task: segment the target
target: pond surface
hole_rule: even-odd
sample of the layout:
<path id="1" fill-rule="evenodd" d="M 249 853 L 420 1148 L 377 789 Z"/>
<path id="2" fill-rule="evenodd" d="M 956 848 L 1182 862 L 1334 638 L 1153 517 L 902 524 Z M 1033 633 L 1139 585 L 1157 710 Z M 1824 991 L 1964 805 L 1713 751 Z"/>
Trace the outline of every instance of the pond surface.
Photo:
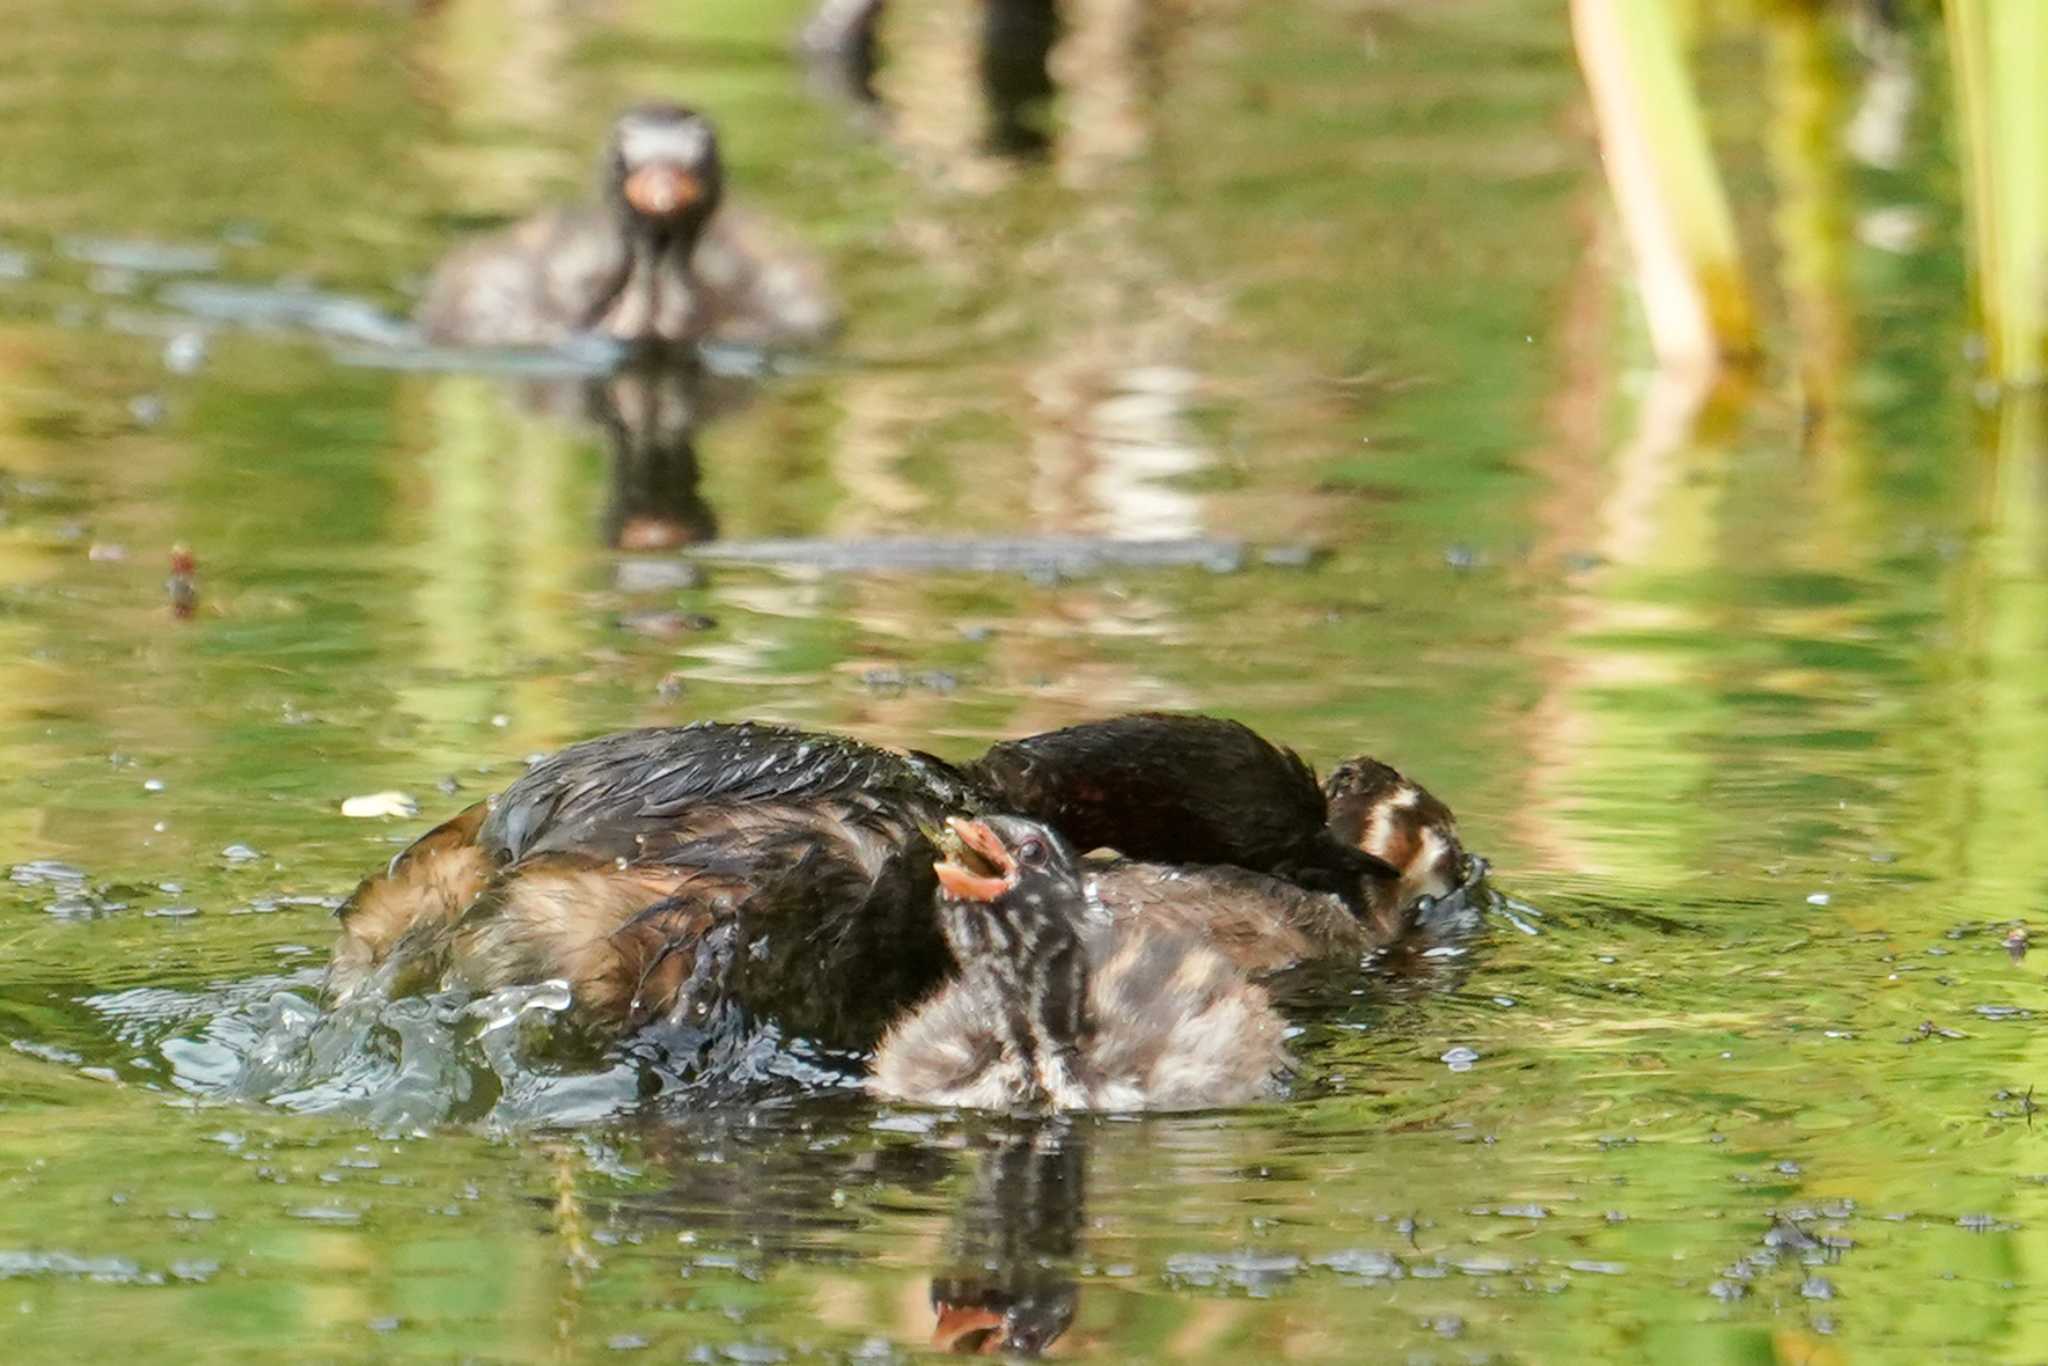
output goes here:
<path id="1" fill-rule="evenodd" d="M 1019 1338 L 1097 1360 L 2040 1360 L 2048 1347 L 2029 1247 L 2048 1253 L 2048 1119 L 2034 1119 L 2040 965 L 2007 949 L 2048 874 L 2048 596 L 2039 403 L 1983 404 L 1972 383 L 1943 69 L 1930 33 L 1881 61 L 1780 8 L 1704 36 L 1705 87 L 1779 359 L 1748 384 L 1702 396 L 1651 376 L 1563 25 L 1551 4 L 1073 0 L 1049 114 L 990 138 L 969 7 L 898 4 L 884 32 L 880 119 L 821 89 L 789 55 L 803 6 L 785 0 L 17 2 L 0 77 L 0 868 L 0 1298 L 9 1358 L 556 1360 L 613 1353 L 732 1362 L 901 1358 L 975 1341 L 1006 1303 Z M 761 716 L 969 757 L 991 740 L 1136 707 L 1234 715 L 1324 764 L 1368 749 L 1446 798 L 1515 901 L 1415 980 L 1365 979 L 1349 1012 L 1305 1022 L 1301 1095 L 1247 1112 L 1042 1125 L 886 1108 L 831 1094 L 754 1107 L 578 1108 L 577 1083 L 476 1118 L 234 1099 L 257 1037 L 312 999 L 337 899 L 433 818 L 509 781 L 529 755 L 623 725 Z M 827 259 L 850 321 L 831 353 L 799 365 L 728 356 L 711 378 L 652 394 L 551 373 L 454 373 L 390 348 L 385 331 L 450 240 L 581 189 L 610 112 L 650 92 L 688 97 L 722 120 L 732 183 Z M 863 567 L 611 549 L 646 505 L 698 541 L 1111 536 L 1221 542 L 1171 562 Z M 198 562 L 183 620 L 164 588 L 174 542 Z M 421 815 L 343 816 L 343 801 L 391 791 Z M 680 435 L 621 415 L 680 412 Z"/>

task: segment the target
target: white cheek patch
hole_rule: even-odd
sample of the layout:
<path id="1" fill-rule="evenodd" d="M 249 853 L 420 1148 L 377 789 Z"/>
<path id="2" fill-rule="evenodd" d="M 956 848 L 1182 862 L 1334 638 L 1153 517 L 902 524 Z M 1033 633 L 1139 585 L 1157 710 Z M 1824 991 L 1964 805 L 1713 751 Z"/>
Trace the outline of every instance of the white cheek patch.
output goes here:
<path id="1" fill-rule="evenodd" d="M 707 151 L 710 138 L 709 130 L 699 121 L 677 123 L 647 124 L 628 123 L 621 129 L 620 148 L 622 158 L 629 167 L 657 162 L 691 165 L 702 159 Z"/>
<path id="2" fill-rule="evenodd" d="M 1375 804 L 1372 808 L 1359 840 L 1359 847 L 1370 852 L 1384 850 L 1392 837 L 1394 825 L 1394 813 L 1411 810 L 1419 804 L 1421 792 L 1412 785 L 1404 784 L 1395 794 Z"/>
<path id="3" fill-rule="evenodd" d="M 1421 853 L 1414 866 L 1420 871 L 1416 888 L 1416 893 L 1437 896 L 1447 895 L 1455 884 L 1448 878 L 1439 875 L 1438 870 L 1448 851 L 1448 843 L 1434 827 L 1424 827 L 1421 834 Z"/>

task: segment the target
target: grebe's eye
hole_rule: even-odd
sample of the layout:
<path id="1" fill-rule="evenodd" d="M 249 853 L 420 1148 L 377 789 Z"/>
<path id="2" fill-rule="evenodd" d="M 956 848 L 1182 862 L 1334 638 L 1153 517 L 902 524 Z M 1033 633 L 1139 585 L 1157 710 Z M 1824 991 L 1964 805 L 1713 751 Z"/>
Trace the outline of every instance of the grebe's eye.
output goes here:
<path id="1" fill-rule="evenodd" d="M 1018 846 L 1017 855 L 1020 862 L 1031 864 L 1043 863 L 1047 851 L 1042 841 L 1035 838 L 1028 838 Z"/>

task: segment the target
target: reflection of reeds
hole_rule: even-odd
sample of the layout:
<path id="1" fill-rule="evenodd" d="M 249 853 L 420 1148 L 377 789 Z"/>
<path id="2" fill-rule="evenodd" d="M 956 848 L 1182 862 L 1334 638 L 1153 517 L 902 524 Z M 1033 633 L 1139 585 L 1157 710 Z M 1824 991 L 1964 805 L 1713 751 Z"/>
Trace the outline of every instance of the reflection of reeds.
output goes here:
<path id="1" fill-rule="evenodd" d="M 1703 370 L 1754 350 L 1755 325 L 1741 267 L 1733 220 L 1714 163 L 1702 113 L 1685 65 L 1680 33 L 1667 0 L 1573 0 L 1573 32 L 1597 120 L 1604 166 L 1634 257 L 1640 294 L 1657 355 L 1665 367 Z"/>
<path id="2" fill-rule="evenodd" d="M 1159 46 L 1164 40 L 1161 8 L 1138 0 L 1070 0 L 1063 13 L 1068 32 L 1053 58 L 1065 103 L 1056 153 L 1064 181 L 1081 188 L 1098 184 L 1144 155 L 1154 135 L 1153 107 L 1159 94 Z"/>
<path id="3" fill-rule="evenodd" d="M 1798 367 L 1806 419 L 1810 427 L 1834 420 L 1851 358 L 1852 333 L 1845 265 L 1849 213 L 1842 152 L 1844 111 L 1840 79 L 1820 11 L 1805 3 L 1776 5 L 1766 16 L 1768 51 L 1767 79 L 1772 115 L 1767 141 L 1778 201 L 1773 223 L 1779 252 L 1779 284 L 1790 308 L 1799 350 Z"/>
<path id="4" fill-rule="evenodd" d="M 1992 375 L 2007 383 L 2035 383 L 2048 376 L 2048 83 L 2043 77 L 2048 60 L 2048 5 L 1988 0 L 1952 0 L 1945 6 L 1950 36 L 1965 187 L 1972 231 L 1973 267 Z"/>
<path id="5" fill-rule="evenodd" d="M 424 514 L 419 522 L 419 578 L 413 605 L 420 636 L 417 659 L 424 667 L 399 688 L 402 709 L 428 723 L 418 752 L 436 766 L 453 767 L 474 751 L 470 735 L 496 711 L 511 713 L 515 735 L 528 744 L 556 741 L 569 729 L 562 678 L 528 678 L 534 660 L 569 661 L 584 640 L 572 597 L 573 569 L 587 553 L 590 524 L 576 517 L 566 485 L 576 477 L 572 439 L 555 424 L 510 412 L 504 390 L 487 380 L 453 376 L 434 379 L 429 404 L 434 427 L 433 449 L 410 470 Z"/>
<path id="6" fill-rule="evenodd" d="M 1697 737 L 1717 731 L 1722 721 L 1685 675 L 1684 645 L 1711 629 L 1701 606 L 1660 595 L 1652 586 L 1657 579 L 1698 573 L 1714 563 L 1726 485 L 1726 462 L 1707 414 L 1717 395 L 1694 376 L 1667 371 L 1654 377 L 1635 411 L 1636 430 L 1613 456 L 1612 484 L 1591 514 L 1591 546 L 1605 567 L 1567 607 L 1567 630 L 1548 694 L 1537 710 L 1536 748 L 1548 761 L 1534 781 L 1534 805 L 1550 818 L 1541 826 L 1551 850 L 1581 872 L 1627 873 L 1636 885 L 1669 884 L 1684 878 L 1695 857 L 1685 830 L 1662 820 L 1592 834 L 1597 823 L 1575 818 L 1574 807 L 1589 802 L 1606 813 L 1649 810 L 1693 800 L 1704 783 L 1708 766 Z"/>
<path id="7" fill-rule="evenodd" d="M 2013 757 L 2039 755 L 2048 741 L 2043 707 L 2048 693 L 2041 666 L 2048 649 L 2042 567 L 2048 427 L 2041 394 L 2010 394 L 1997 413 L 1979 503 L 1980 537 L 1959 581 L 1964 600 L 1957 604 L 1961 697 L 1957 771 L 1963 789 L 1953 794 L 1952 809 L 1969 814 L 1957 827 L 1957 869 L 1986 907 L 2009 907 L 2001 893 L 2037 889 L 2048 863 L 2037 851 L 2044 806 L 2036 765 Z"/>
<path id="8" fill-rule="evenodd" d="M 546 1145 L 554 1190 L 554 1222 L 557 1244 L 564 1274 L 559 1284 L 555 1329 L 557 1343 L 564 1351 L 564 1360 L 573 1355 L 576 1332 L 582 1313 L 587 1282 L 600 1265 L 590 1250 L 588 1220 L 578 1186 L 581 1164 L 568 1144 L 557 1142 Z"/>
<path id="9" fill-rule="evenodd" d="M 973 193 L 985 193 L 1011 180 L 1015 166 L 1000 157 L 988 155 L 982 145 L 983 114 L 977 107 L 978 6 L 940 6 L 892 7 L 884 28 L 884 46 L 888 56 L 876 81 L 892 113 L 891 136 L 915 166 L 936 182 Z"/>
<path id="10" fill-rule="evenodd" d="M 510 214 L 530 207 L 535 186 L 567 170 L 563 155 L 539 139 L 506 140 L 500 130 L 511 127 L 541 134 L 561 125 L 574 98 L 566 80 L 572 36 L 569 10 L 553 0 L 453 0 L 418 28 L 418 67 L 428 73 L 432 94 L 459 135 L 475 140 L 456 146 L 426 144 L 419 151 L 449 202 Z"/>
<path id="11" fill-rule="evenodd" d="M 49 658 L 44 642 L 49 630 L 39 618 L 26 612 L 0 615 L 0 726 L 11 738 L 35 735 L 64 703 L 87 691 L 74 673 Z M 20 532 L 0 533 L 0 582 L 22 600 L 46 591 L 57 578 L 60 563 L 53 554 L 30 543 Z M 47 838 L 48 809 L 39 804 L 11 802 L 0 816 L 0 837 L 10 851 L 25 851 L 40 846 Z M 12 750 L 16 764 L 27 761 L 26 745 Z M 10 452 L 20 447 L 8 441 Z"/>

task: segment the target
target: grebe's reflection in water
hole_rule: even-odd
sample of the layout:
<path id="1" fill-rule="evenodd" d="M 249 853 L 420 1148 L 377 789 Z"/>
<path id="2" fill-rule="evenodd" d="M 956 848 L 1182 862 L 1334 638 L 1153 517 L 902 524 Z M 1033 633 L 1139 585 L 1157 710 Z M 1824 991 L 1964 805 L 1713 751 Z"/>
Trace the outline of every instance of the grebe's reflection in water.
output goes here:
<path id="1" fill-rule="evenodd" d="M 751 389 L 742 380 L 712 375 L 697 363 L 661 363 L 661 357 L 648 357 L 582 385 L 584 414 L 604 436 L 610 456 L 610 491 L 599 533 L 607 545 L 625 552 L 667 551 L 716 539 L 719 524 L 715 511 L 702 499 L 696 442 L 699 429 L 707 421 L 746 405 Z"/>
<path id="2" fill-rule="evenodd" d="M 959 1354 L 1039 1355 L 1063 1336 L 1072 1324 L 1079 1298 L 1072 1271 L 1085 1211 L 1086 1133 L 1066 1121 L 1048 1118 L 993 1136 L 993 1146 L 982 1155 L 973 1186 L 958 1208 L 946 1244 L 946 1266 L 931 1278 L 932 1346 Z"/>

